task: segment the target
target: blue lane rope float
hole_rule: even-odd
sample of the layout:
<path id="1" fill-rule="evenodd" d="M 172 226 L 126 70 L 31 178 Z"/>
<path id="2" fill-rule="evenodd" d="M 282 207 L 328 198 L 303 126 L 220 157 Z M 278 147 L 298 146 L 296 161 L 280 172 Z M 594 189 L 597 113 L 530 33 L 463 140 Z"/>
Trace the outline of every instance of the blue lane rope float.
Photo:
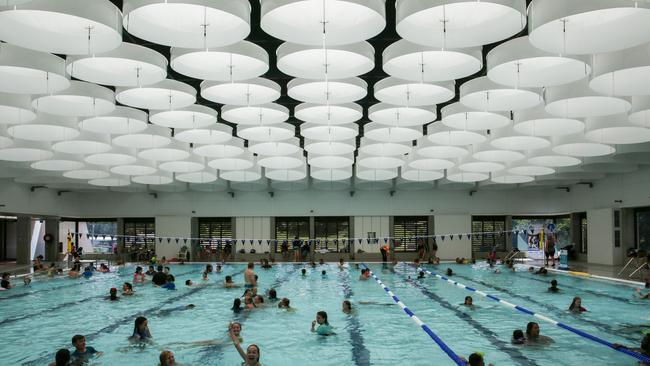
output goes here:
<path id="1" fill-rule="evenodd" d="M 375 280 L 394 301 L 418 326 L 422 328 L 424 332 L 428 334 L 437 345 L 459 366 L 467 366 L 467 363 L 462 359 L 450 348 L 425 324 L 385 285 L 382 282 L 364 263 L 360 265 L 369 271 L 371 275 Z"/>
<path id="2" fill-rule="evenodd" d="M 650 357 L 644 355 L 630 350 L 626 348 L 619 347 L 615 347 L 614 344 L 603 339 L 592 335 L 563 323 L 552 319 L 541 314 L 532 311 L 526 308 L 511 303 L 494 296 L 452 280 L 444 276 L 432 272 L 422 268 L 418 267 L 417 271 L 423 271 L 428 274 L 456 286 L 497 302 L 498 303 L 504 306 L 534 317 L 548 323 L 571 332 L 582 337 L 608 347 L 619 352 L 635 358 L 645 363 L 650 363 Z"/>

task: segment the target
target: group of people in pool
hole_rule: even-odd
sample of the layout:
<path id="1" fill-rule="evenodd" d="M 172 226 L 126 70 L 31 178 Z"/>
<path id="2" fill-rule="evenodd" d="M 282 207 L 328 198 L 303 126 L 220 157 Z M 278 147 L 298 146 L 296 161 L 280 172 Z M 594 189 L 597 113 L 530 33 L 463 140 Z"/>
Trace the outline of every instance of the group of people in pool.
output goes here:
<path id="1" fill-rule="evenodd" d="M 245 284 L 245 290 L 241 298 L 234 299 L 232 310 L 236 313 L 246 310 L 258 309 L 266 306 L 270 303 L 277 303 L 278 308 L 294 311 L 288 298 L 278 298 L 276 289 L 267 290 L 267 303 L 263 296 L 257 293 L 257 283 L 258 277 L 254 271 L 254 263 L 249 263 L 244 274 Z M 79 360 L 86 360 L 90 357 L 102 354 L 93 348 L 85 345 L 85 338 L 80 335 L 75 335 L 72 340 L 74 352 L 62 348 L 56 355 L 56 362 L 52 366 L 75 364 Z M 236 349 L 244 361 L 244 365 L 259 366 L 260 348 L 253 343 L 244 349 L 241 344 L 241 324 L 233 323 L 229 328 L 228 335 Z M 540 334 L 539 323 L 531 322 L 527 324 L 525 332 L 520 329 L 513 331 L 511 342 L 517 345 L 549 344 L 554 342 L 551 338 Z M 162 287 L 169 283 L 173 284 L 174 280 L 168 267 L 158 266 L 156 271 L 152 265 L 145 274 L 142 267 L 137 267 L 133 276 L 133 283 L 141 284 L 148 281 L 147 275 L 152 277 L 151 281 L 154 285 Z M 134 329 L 129 341 L 139 343 L 152 341 L 146 317 L 138 317 L 135 321 Z M 318 311 L 310 329 L 314 333 L 321 335 L 330 335 L 335 334 L 325 311 Z M 160 355 L 160 365 L 175 365 L 174 353 L 165 349 Z M 587 311 L 582 305 L 580 297 L 574 297 L 568 310 L 572 312 L 581 313 Z M 482 353 L 473 353 L 467 361 L 470 366 L 485 366 Z M 650 335 L 646 335 L 638 352 L 650 355 Z M 206 265 L 203 277 L 207 280 L 207 275 L 214 272 L 220 273 L 222 268 L 218 263 L 215 271 L 212 265 Z M 343 300 L 342 305 L 342 313 L 353 314 L 353 306 L 349 300 Z M 133 294 L 133 284 L 125 282 L 122 289 L 122 295 L 127 296 Z M 555 293 L 561 292 L 556 279 L 552 279 L 548 292 Z M 232 281 L 232 276 L 226 276 L 223 286 L 227 288 L 240 287 Z M 359 277 L 360 281 L 368 280 L 371 276 L 370 270 L 363 268 Z M 472 296 L 467 296 L 462 306 L 475 307 Z M 109 300 L 117 300 L 117 288 L 111 288 Z M 543 275 L 548 273 L 543 267 L 539 270 L 530 272 Z M 262 261 L 262 268 L 272 268 L 268 261 Z M 425 278 L 425 273 L 421 270 L 418 275 L 418 279 Z M 447 269 L 447 276 L 453 276 L 453 270 Z M 302 276 L 306 276 L 306 270 L 304 267 L 301 271 Z M 195 285 L 189 280 L 185 282 L 189 286 Z M 342 269 L 344 264 L 342 259 L 339 265 Z M 650 280 L 646 287 L 650 289 Z M 317 265 L 312 261 L 312 268 Z M 3 273 L 3 279 L 2 288 L 5 284 Z M 322 276 L 327 275 L 323 269 Z M 617 344 L 616 347 L 625 347 Z M 510 263 L 506 264 L 510 268 Z"/>

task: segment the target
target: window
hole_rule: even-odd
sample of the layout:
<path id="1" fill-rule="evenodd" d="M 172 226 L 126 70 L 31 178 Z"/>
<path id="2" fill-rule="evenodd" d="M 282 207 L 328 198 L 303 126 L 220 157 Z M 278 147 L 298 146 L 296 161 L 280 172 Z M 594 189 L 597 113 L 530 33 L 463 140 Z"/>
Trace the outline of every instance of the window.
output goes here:
<path id="1" fill-rule="evenodd" d="M 567 214 L 562 216 L 523 217 L 513 217 L 512 222 L 512 229 L 525 233 L 532 228 L 536 234 L 542 229 L 547 237 L 549 233 L 549 224 L 553 224 L 556 241 L 555 245 L 558 250 L 572 243 L 571 232 L 571 218 Z M 586 241 L 586 231 L 584 237 Z"/>
<path id="2" fill-rule="evenodd" d="M 330 251 L 338 252 L 342 249 L 347 248 L 347 244 L 342 243 L 342 239 L 349 239 L 349 217 L 317 217 L 315 220 L 315 230 L 316 250 L 321 249 L 327 249 Z"/>
<path id="3" fill-rule="evenodd" d="M 424 216 L 394 216 L 393 224 L 395 243 L 395 252 L 413 252 L 417 250 L 417 242 L 420 237 L 425 237 L 429 235 L 428 228 L 428 217 Z"/>
<path id="4" fill-rule="evenodd" d="M 286 240 L 290 248 L 295 236 L 304 241 L 309 240 L 310 235 L 309 222 L 309 217 L 279 217 L 275 219 L 275 236 L 278 243 L 276 247 L 276 252 L 281 252 L 281 243 Z"/>
<path id="5" fill-rule="evenodd" d="M 636 245 L 638 249 L 650 250 L 650 207 L 643 207 L 635 210 L 635 237 Z"/>
<path id="6" fill-rule="evenodd" d="M 62 219 L 59 223 L 59 242 L 63 243 L 57 250 L 64 253 L 68 250 L 67 245 L 69 233 L 78 233 L 71 236 L 72 244 L 76 247 L 81 247 L 84 253 L 114 253 L 117 248 L 117 221 L 114 219 Z"/>
<path id="7" fill-rule="evenodd" d="M 142 252 L 151 251 L 155 251 L 155 220 L 152 218 L 144 218 L 140 219 L 124 219 L 124 240 L 125 250 L 129 252 L 138 251 Z"/>
<path id="8" fill-rule="evenodd" d="M 229 216 L 224 218 L 199 218 L 199 232 L 200 244 L 205 250 L 206 248 L 213 249 L 217 249 L 218 243 L 225 240 L 232 239 L 232 220 Z"/>
<path id="9" fill-rule="evenodd" d="M 506 228 L 504 216 L 473 216 L 472 221 L 472 250 L 474 253 L 485 252 L 489 252 L 495 245 L 497 250 L 498 251 L 505 252 L 506 248 L 506 241 L 507 235 L 505 232 Z"/>

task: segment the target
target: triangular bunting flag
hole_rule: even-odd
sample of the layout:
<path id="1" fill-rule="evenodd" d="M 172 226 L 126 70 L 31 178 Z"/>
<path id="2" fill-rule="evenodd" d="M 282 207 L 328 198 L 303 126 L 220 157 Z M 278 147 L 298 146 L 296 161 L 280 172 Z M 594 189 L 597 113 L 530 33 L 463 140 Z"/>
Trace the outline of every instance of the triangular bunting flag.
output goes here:
<path id="1" fill-rule="evenodd" d="M 338 244 L 338 239 L 334 239 L 333 243 L 334 241 L 334 244 Z"/>
<path id="2" fill-rule="evenodd" d="M 188 239 L 186 238 L 183 239 L 184 244 L 187 244 Z"/>
<path id="3" fill-rule="evenodd" d="M 88 239 L 90 239 L 91 235 L 88 233 L 86 233 L 87 240 Z"/>
<path id="4" fill-rule="evenodd" d="M 320 239 L 318 239 L 315 241 L 317 245 L 320 245 Z"/>
<path id="5" fill-rule="evenodd" d="M 175 238 L 175 242 L 177 245 L 180 239 L 179 238 Z"/>
<path id="6" fill-rule="evenodd" d="M 327 238 L 325 241 L 326 246 L 328 244 L 329 242 L 329 241 Z"/>
<path id="7" fill-rule="evenodd" d="M 363 240 L 364 239 L 360 238 L 358 240 L 359 244 L 361 244 Z"/>
<path id="8" fill-rule="evenodd" d="M 446 240 L 445 239 L 445 235 L 442 235 L 440 236 L 442 241 Z"/>
<path id="9" fill-rule="evenodd" d="M 453 241 L 454 235 L 454 234 L 450 234 L 449 236 L 451 241 L 452 239 Z"/>
<path id="10" fill-rule="evenodd" d="M 253 245 L 254 241 L 255 240 L 251 239 L 249 241 L 250 245 Z"/>
<path id="11" fill-rule="evenodd" d="M 388 238 L 384 238 L 384 243 L 386 244 L 388 242 Z"/>
<path id="12" fill-rule="evenodd" d="M 167 243 L 170 243 L 171 242 L 171 238 L 169 237 L 165 238 L 167 239 Z"/>
<path id="13" fill-rule="evenodd" d="M 471 233 L 469 233 L 468 232 L 467 237 L 468 240 L 471 239 Z"/>
<path id="14" fill-rule="evenodd" d="M 262 239 L 258 239 L 258 244 L 261 245 L 262 243 Z"/>
<path id="15" fill-rule="evenodd" d="M 159 237 L 158 239 L 159 243 L 161 243 L 163 238 Z"/>

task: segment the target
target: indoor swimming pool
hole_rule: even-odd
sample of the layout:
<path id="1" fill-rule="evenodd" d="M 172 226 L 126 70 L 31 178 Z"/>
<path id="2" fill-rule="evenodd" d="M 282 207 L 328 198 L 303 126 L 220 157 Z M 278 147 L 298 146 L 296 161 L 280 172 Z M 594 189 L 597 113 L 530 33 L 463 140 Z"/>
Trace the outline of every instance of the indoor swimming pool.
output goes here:
<path id="1" fill-rule="evenodd" d="M 226 275 L 232 275 L 235 283 L 243 285 L 244 264 L 225 264 L 221 273 L 210 273 L 206 282 L 201 277 L 205 264 L 170 265 L 177 289 L 172 291 L 154 287 L 149 283 L 135 286 L 135 295 L 115 301 L 105 300 L 111 287 L 121 288 L 125 281 L 131 282 L 135 266 L 114 267 L 111 273 L 96 273 L 89 279 L 80 279 L 36 277 L 28 287 L 18 278 L 11 280 L 17 287 L 0 293 L 0 324 L 2 365 L 45 365 L 54 360 L 54 352 L 63 347 L 73 348 L 70 341 L 74 334 L 85 335 L 87 344 L 104 353 L 90 363 L 97 365 L 155 365 L 162 350 L 172 350 L 178 363 L 185 365 L 240 365 L 242 360 L 228 337 L 227 328 L 231 321 L 242 323 L 243 345 L 257 344 L 261 351 L 260 363 L 264 365 L 449 365 L 455 364 L 422 329 L 417 326 L 373 278 L 362 282 L 355 264 L 346 264 L 342 270 L 335 264 L 316 265 L 278 264 L 269 269 L 254 268 L 259 277 L 258 292 L 266 298 L 265 306 L 236 314 L 231 309 L 234 298 L 242 296 L 243 287 L 227 289 L 222 286 Z M 456 354 L 466 357 L 480 351 L 493 365 L 637 365 L 634 358 L 476 294 L 429 275 L 418 280 L 416 268 L 402 263 L 395 265 L 367 264 L 375 275 Z M 449 267 L 454 271 L 453 280 L 614 343 L 638 347 L 646 329 L 650 329 L 649 300 L 638 300 L 631 286 L 550 273 L 546 276 L 535 275 L 520 267 L 515 274 L 503 267 L 499 275 L 483 264 L 474 265 L 442 264 L 423 268 L 443 275 Z M 552 338 L 554 343 L 547 345 L 515 345 L 511 343 L 513 329 L 525 330 L 529 321 L 539 321 L 541 334 Z M 154 342 L 145 346 L 129 344 L 135 317 L 146 316 Z M 319 336 L 310 332 L 311 322 L 321 310 L 326 311 L 335 336 Z M 293 311 L 278 309 L 277 302 L 269 302 L 265 293 L 271 288 L 276 288 L 278 298 L 289 297 Z M 567 311 L 574 296 L 580 296 L 587 313 L 575 314 Z M 346 298 L 352 302 L 354 311 L 349 315 L 342 312 L 341 304 Z M 547 292 L 551 279 L 557 279 L 560 293 Z M 467 295 L 473 296 L 474 307 L 461 305 Z M 186 279 L 190 279 L 199 286 L 186 287 Z M 195 304 L 195 309 L 185 309 L 186 304 Z M 308 270 L 303 277 L 301 268 Z"/>

